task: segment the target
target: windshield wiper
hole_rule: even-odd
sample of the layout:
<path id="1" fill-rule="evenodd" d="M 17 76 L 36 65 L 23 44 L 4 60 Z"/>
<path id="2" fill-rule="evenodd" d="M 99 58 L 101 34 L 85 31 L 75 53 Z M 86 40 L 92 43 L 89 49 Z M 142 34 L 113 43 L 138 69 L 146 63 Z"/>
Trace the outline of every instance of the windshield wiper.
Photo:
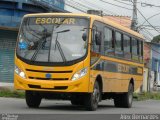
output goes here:
<path id="1" fill-rule="evenodd" d="M 38 42 L 37 41 L 38 46 L 33 55 L 31 59 L 31 61 L 35 61 L 35 60 L 37 57 L 37 55 L 39 51 L 42 47 L 44 47 L 45 42 L 46 44 L 46 38 L 48 37 L 47 32 L 47 30 L 45 28 L 42 36 L 42 38 L 40 38 Z"/>
<path id="2" fill-rule="evenodd" d="M 55 51 L 56 49 L 56 44 L 58 48 L 61 56 L 64 62 L 66 62 L 66 58 L 60 44 L 58 40 L 58 34 L 60 33 L 69 32 L 70 30 L 68 28 L 67 30 L 63 30 L 55 33 L 57 33 L 57 34 L 55 42 Z"/>
<path id="3" fill-rule="evenodd" d="M 68 28 L 67 30 L 63 30 L 63 31 L 56 32 L 57 34 L 55 42 L 55 51 L 56 49 L 56 45 L 58 41 L 58 34 L 60 33 L 69 32 L 70 30 Z"/>

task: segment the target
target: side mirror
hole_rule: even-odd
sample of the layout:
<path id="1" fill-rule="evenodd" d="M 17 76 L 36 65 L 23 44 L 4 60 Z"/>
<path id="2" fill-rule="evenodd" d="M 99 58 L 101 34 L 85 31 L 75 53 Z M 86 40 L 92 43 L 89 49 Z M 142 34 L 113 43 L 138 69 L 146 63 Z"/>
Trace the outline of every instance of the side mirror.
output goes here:
<path id="1" fill-rule="evenodd" d="M 87 34 L 85 33 L 83 33 L 82 37 L 83 41 L 86 41 L 87 39 Z"/>
<path id="2" fill-rule="evenodd" d="M 96 32 L 95 37 L 96 46 L 97 45 L 101 45 L 101 32 Z"/>

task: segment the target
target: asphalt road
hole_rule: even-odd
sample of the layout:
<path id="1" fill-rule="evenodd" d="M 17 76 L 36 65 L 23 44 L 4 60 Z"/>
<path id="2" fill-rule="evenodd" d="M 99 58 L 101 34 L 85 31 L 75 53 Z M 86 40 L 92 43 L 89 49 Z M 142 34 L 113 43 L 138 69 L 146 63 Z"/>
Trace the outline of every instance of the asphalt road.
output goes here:
<path id="1" fill-rule="evenodd" d="M 0 97 L 0 120 L 160 120 L 160 109 L 160 101 L 155 100 L 139 101 L 134 101 L 133 103 L 133 107 L 129 109 L 125 108 L 115 108 L 112 100 L 106 100 L 101 102 L 97 111 L 86 111 L 83 107 L 79 106 L 72 106 L 70 102 L 71 101 L 64 101 L 46 100 L 42 100 L 42 102 L 39 108 L 35 109 L 26 107 L 25 99 L 8 98 L 4 98 Z M 141 114 L 136 117 L 135 119 L 135 114 Z M 140 116 L 145 113 L 145 116 Z M 146 115 L 147 114 L 150 114 L 148 115 L 150 116 Z"/>
<path id="2" fill-rule="evenodd" d="M 160 101 L 153 100 L 141 101 L 134 101 L 133 103 L 133 107 L 128 109 L 129 108 L 115 108 L 112 100 L 107 100 L 103 101 L 100 103 L 98 108 L 97 111 L 86 111 L 83 107 L 79 106 L 72 106 L 70 102 L 71 101 L 64 101 L 46 100 L 42 100 L 42 102 L 40 106 L 40 108 L 32 109 L 34 108 L 29 108 L 27 107 L 24 99 L 8 98 L 4 98 L 0 97 L 0 115 L 1 113 L 5 113 L 24 114 L 160 114 Z"/>

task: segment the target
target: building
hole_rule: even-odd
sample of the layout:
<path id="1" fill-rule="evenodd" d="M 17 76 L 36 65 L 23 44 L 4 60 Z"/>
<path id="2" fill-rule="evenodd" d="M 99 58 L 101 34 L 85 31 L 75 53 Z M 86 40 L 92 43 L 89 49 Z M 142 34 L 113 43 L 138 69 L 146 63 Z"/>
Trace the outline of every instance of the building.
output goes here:
<path id="1" fill-rule="evenodd" d="M 156 90 L 159 86 L 160 88 L 160 56 L 159 58 L 160 54 L 160 44 L 158 43 L 151 43 L 151 60 L 150 64 L 152 73 L 151 73 L 154 79 L 153 80 L 153 89 Z"/>
<path id="2" fill-rule="evenodd" d="M 150 91 L 151 86 L 153 88 L 150 84 L 151 84 L 151 79 L 150 78 L 152 77 L 149 76 L 151 69 L 150 69 L 151 55 L 151 46 L 150 42 L 144 42 L 144 76 L 143 74 L 144 78 L 143 80 L 142 91 L 145 92 Z M 152 84 L 153 86 L 153 81 Z"/>
<path id="3" fill-rule="evenodd" d="M 144 42 L 144 65 L 147 69 L 148 68 L 151 66 L 149 65 L 151 58 L 151 46 L 150 42 Z"/>
<path id="4" fill-rule="evenodd" d="M 14 50 L 16 45 L 16 41 L 18 33 L 19 26 L 21 21 L 21 18 L 26 14 L 33 13 L 52 12 L 68 12 L 64 10 L 64 6 L 65 4 L 64 0 L 0 0 L 0 82 L 13 82 L 14 63 Z"/>
<path id="5" fill-rule="evenodd" d="M 126 27 L 131 28 L 131 25 L 132 21 L 130 17 L 128 16 L 118 16 L 106 15 L 108 16 L 103 16 L 103 17 L 113 21 L 121 25 Z"/>

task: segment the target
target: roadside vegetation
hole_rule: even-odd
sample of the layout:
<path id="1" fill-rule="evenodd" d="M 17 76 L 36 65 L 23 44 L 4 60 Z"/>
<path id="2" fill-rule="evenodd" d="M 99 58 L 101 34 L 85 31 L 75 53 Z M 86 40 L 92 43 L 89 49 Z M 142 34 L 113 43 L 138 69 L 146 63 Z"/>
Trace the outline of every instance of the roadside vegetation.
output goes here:
<path id="1" fill-rule="evenodd" d="M 24 98 L 25 96 L 24 91 L 20 91 L 14 90 L 3 88 L 4 89 L 0 89 L 0 97 L 6 97 L 19 98 Z"/>
<path id="2" fill-rule="evenodd" d="M 134 99 L 139 101 L 151 99 L 156 100 L 160 100 L 160 92 L 151 92 L 153 93 L 149 92 L 145 92 L 143 93 L 134 93 Z"/>

